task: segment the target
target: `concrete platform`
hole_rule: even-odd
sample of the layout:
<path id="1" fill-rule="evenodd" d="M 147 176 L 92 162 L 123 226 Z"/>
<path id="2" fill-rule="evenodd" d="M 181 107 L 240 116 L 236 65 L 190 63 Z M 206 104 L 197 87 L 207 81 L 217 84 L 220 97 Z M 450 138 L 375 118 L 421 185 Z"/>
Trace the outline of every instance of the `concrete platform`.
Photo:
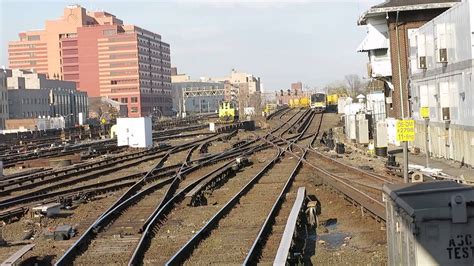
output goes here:
<path id="1" fill-rule="evenodd" d="M 466 180 L 470 182 L 474 182 L 474 169 L 468 166 L 461 167 L 461 163 L 450 160 L 448 160 L 441 158 L 434 158 L 430 157 L 429 164 L 430 168 L 442 169 L 442 172 L 455 177 L 459 177 L 463 176 Z M 423 153 L 416 154 L 409 153 L 409 163 L 424 166 L 426 165 L 426 155 Z M 397 161 L 401 162 L 403 157 L 402 153 L 398 153 L 400 154 L 396 154 Z M 399 147 L 392 147 L 389 149 L 399 149 Z"/>

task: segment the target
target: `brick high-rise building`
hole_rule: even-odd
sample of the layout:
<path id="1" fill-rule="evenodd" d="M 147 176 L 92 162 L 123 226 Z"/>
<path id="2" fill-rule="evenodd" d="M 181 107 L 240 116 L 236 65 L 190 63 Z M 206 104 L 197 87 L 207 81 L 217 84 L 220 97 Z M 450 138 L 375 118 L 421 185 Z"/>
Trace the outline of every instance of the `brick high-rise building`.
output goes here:
<path id="1" fill-rule="evenodd" d="M 303 88 L 303 86 L 301 82 L 295 82 L 297 83 L 292 83 L 291 86 L 291 92 L 297 95 L 300 94 L 302 94 Z"/>
<path id="2" fill-rule="evenodd" d="M 124 25 L 122 21 L 111 14 L 104 12 L 90 12 L 78 5 L 65 7 L 63 16 L 57 20 L 46 20 L 45 29 L 19 33 L 20 40 L 9 42 L 9 64 L 11 68 L 31 69 L 46 74 L 53 79 L 62 79 L 76 82 L 78 89 L 87 92 L 90 97 L 105 96 L 128 105 L 129 117 L 136 117 L 144 116 L 154 113 L 161 115 L 171 114 L 172 102 L 171 88 L 170 51 L 169 44 L 162 42 L 160 35 L 133 25 Z"/>

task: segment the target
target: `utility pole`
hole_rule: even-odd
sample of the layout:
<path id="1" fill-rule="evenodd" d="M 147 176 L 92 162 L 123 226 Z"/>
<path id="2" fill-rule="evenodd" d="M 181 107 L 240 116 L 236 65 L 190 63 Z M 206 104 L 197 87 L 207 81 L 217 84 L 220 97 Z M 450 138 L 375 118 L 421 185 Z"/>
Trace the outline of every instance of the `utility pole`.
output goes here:
<path id="1" fill-rule="evenodd" d="M 401 69 L 401 65 L 400 44 L 400 37 L 398 21 L 399 17 L 399 11 L 397 11 L 396 20 L 396 26 L 397 48 L 398 66 L 399 84 L 400 100 L 401 112 L 401 116 L 404 121 L 406 119 L 404 109 L 403 85 Z M 409 183 L 408 170 L 408 144 L 407 140 L 402 142 L 403 150 L 403 171 L 404 183 Z"/>
<path id="2" fill-rule="evenodd" d="M 429 168 L 429 118 L 425 118 L 425 143 L 426 161 L 426 168 Z"/>

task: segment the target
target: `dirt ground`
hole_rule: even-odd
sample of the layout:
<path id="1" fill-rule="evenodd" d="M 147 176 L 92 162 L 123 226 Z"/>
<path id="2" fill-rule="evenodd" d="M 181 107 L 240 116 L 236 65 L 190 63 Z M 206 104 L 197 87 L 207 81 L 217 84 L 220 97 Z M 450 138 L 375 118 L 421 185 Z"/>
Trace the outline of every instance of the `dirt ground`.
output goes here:
<path id="1" fill-rule="evenodd" d="M 33 218 L 28 215 L 22 218 L 20 221 L 4 225 L 3 230 L 3 236 L 6 241 L 11 242 L 22 241 L 30 233 L 33 240 L 31 242 L 37 245 L 23 257 L 23 261 L 28 265 L 28 261 L 34 258 L 48 265 L 59 256 L 64 253 L 69 246 L 77 239 L 77 236 L 71 240 L 61 241 L 45 240 L 43 234 L 44 229 L 52 226 L 63 225 L 70 225 L 76 228 L 78 235 L 82 234 L 84 230 L 118 198 L 125 190 L 121 190 L 97 198 L 97 200 L 78 205 L 77 209 L 69 211 L 63 211 L 61 216 L 53 219 L 47 218 L 40 220 L 37 218 Z M 6 248 L 0 247 L 0 257 L 6 258 L 22 247 L 17 245 L 15 250 L 11 247 Z"/>
<path id="2" fill-rule="evenodd" d="M 377 222 L 372 218 L 367 216 L 363 217 L 359 208 L 353 206 L 335 191 L 325 185 L 321 185 L 319 177 L 315 175 L 309 167 L 305 166 L 297 179 L 304 182 L 307 191 L 307 195 L 315 195 L 321 204 L 321 214 L 318 218 L 318 227 L 315 235 L 310 236 L 314 246 L 314 250 L 309 250 L 310 262 L 315 265 L 386 265 L 387 257 L 386 232 L 383 224 Z"/>
<path id="3" fill-rule="evenodd" d="M 344 197 L 329 187 L 321 184 L 321 179 L 314 173 L 310 167 L 304 166 L 298 175 L 297 180 L 302 181 L 305 185 L 307 191 L 307 195 L 315 195 L 321 204 L 321 214 L 318 218 L 319 224 L 315 235 L 312 236 L 314 247 L 314 251 L 307 262 L 316 265 L 385 265 L 387 261 L 386 232 L 383 224 L 377 222 L 372 218 L 367 216 L 363 217 L 360 208 L 352 206 Z M 363 157 L 355 153 L 338 158 L 344 162 L 357 167 L 361 165 L 368 165 L 373 167 L 376 172 L 382 174 L 383 170 L 380 162 L 374 162 L 378 159 Z M 321 137 L 322 132 L 331 128 L 336 128 L 340 123 L 340 115 L 332 113 L 326 113 L 324 116 L 320 134 Z M 332 155 L 336 152 L 328 152 L 328 155 Z"/>

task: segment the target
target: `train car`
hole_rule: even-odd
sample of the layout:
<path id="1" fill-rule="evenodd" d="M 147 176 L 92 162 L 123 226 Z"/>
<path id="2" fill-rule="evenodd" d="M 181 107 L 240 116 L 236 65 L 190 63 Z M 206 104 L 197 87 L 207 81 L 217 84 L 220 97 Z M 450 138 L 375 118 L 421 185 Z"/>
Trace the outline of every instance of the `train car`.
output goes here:
<path id="1" fill-rule="evenodd" d="M 329 94 L 331 95 L 327 95 L 327 105 L 337 105 L 338 101 L 338 99 L 339 95 L 337 94 Z"/>
<path id="2" fill-rule="evenodd" d="M 327 111 L 332 112 L 337 112 L 337 110 L 339 95 L 337 94 L 331 94 L 327 96 Z"/>
<path id="3" fill-rule="evenodd" d="M 311 101 L 309 97 L 303 97 L 299 99 L 300 107 L 305 108 L 309 108 L 311 104 Z"/>
<path id="4" fill-rule="evenodd" d="M 317 111 L 321 111 L 321 112 L 326 110 L 327 102 L 327 95 L 324 93 L 315 93 L 311 95 L 311 109 L 313 109 Z"/>
<path id="5" fill-rule="evenodd" d="M 293 98 L 293 107 L 298 108 L 300 107 L 300 103 L 299 98 L 295 98 L 294 100 Z"/>
<path id="6" fill-rule="evenodd" d="M 224 101 L 220 103 L 219 108 L 219 120 L 223 122 L 233 122 L 238 120 L 238 110 L 235 103 L 227 101 Z"/>

